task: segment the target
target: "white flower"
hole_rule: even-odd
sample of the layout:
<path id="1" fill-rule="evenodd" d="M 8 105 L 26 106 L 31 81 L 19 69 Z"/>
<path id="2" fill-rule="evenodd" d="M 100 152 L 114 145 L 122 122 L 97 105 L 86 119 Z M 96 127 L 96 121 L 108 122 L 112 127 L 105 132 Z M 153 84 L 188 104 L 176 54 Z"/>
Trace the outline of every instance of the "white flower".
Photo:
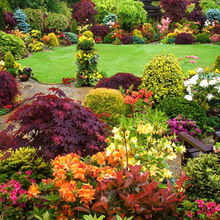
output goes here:
<path id="1" fill-rule="evenodd" d="M 209 81 L 209 85 L 214 85 L 218 82 L 216 81 L 218 80 L 214 79 Z"/>
<path id="2" fill-rule="evenodd" d="M 193 100 L 193 96 L 191 95 L 186 95 L 184 98 L 189 101 L 192 101 Z"/>
<path id="3" fill-rule="evenodd" d="M 200 82 L 200 86 L 206 88 L 204 87 L 208 87 L 208 81 L 205 79 Z"/>
<path id="4" fill-rule="evenodd" d="M 211 94 L 207 94 L 207 99 L 210 101 L 214 96 Z"/>
<path id="5" fill-rule="evenodd" d="M 191 78 L 190 78 L 189 82 L 190 80 L 190 84 L 195 85 L 196 85 L 198 78 L 199 80 L 199 75 L 195 75 Z"/>
<path id="6" fill-rule="evenodd" d="M 220 85 L 218 86 L 216 86 L 215 89 L 217 89 L 218 93 L 220 93 Z"/>
<path id="7" fill-rule="evenodd" d="M 190 96 L 191 93 L 192 95 L 191 87 L 188 86 L 186 89 L 186 90 Z"/>
<path id="8" fill-rule="evenodd" d="M 199 67 L 196 69 L 197 74 L 198 73 L 201 73 L 205 70 L 203 68 Z"/>

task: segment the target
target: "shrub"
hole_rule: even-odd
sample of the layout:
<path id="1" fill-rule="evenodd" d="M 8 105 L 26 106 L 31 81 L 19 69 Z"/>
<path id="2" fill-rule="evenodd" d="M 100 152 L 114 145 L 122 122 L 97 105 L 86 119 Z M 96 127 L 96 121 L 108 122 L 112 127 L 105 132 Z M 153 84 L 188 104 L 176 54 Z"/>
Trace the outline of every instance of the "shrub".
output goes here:
<path id="1" fill-rule="evenodd" d="M 145 42 L 144 38 L 141 38 L 137 36 L 133 36 L 135 37 L 132 37 L 132 40 L 134 44 L 144 44 Z"/>
<path id="2" fill-rule="evenodd" d="M 207 19 L 211 22 L 216 21 L 218 21 L 220 24 L 220 10 L 216 9 L 211 9 L 207 11 L 206 14 Z"/>
<path id="3" fill-rule="evenodd" d="M 189 178 L 188 183 L 193 185 L 187 189 L 187 193 L 190 200 L 203 199 L 213 200 L 217 202 L 220 202 L 220 168 L 218 155 L 212 154 L 205 154 L 193 159 L 189 159 L 186 166 L 185 166 L 184 170 Z"/>
<path id="4" fill-rule="evenodd" d="M 216 70 L 216 69 L 220 71 L 220 57 L 219 55 L 216 59 L 214 66 L 214 70 Z"/>
<path id="5" fill-rule="evenodd" d="M 90 31 L 84 31 L 83 34 L 86 38 L 94 38 L 94 34 Z"/>
<path id="6" fill-rule="evenodd" d="M 15 68 L 15 61 L 14 57 L 10 51 L 8 52 L 7 52 L 4 58 L 5 64 L 4 66 L 8 72 L 14 76 L 16 76 L 16 71 L 17 73 L 18 68 Z"/>
<path id="7" fill-rule="evenodd" d="M 107 26 L 101 25 L 95 25 L 97 26 L 92 26 L 90 29 L 90 31 L 96 36 L 100 36 L 98 37 L 104 38 L 109 32 L 109 28 Z"/>
<path id="8" fill-rule="evenodd" d="M 16 22 L 13 16 L 13 13 L 11 12 L 4 12 L 4 22 L 6 26 L 7 29 L 9 30 L 13 30 L 15 28 L 16 24 Z"/>
<path id="9" fill-rule="evenodd" d="M 80 1 L 73 4 L 73 10 L 72 17 L 78 22 L 81 24 L 89 24 L 94 22 L 94 17 L 97 13 L 96 9 L 95 8 L 95 4 L 90 0 L 80 0 Z"/>
<path id="10" fill-rule="evenodd" d="M 145 88 L 149 90 L 153 91 L 153 98 L 156 103 L 158 103 L 164 99 L 165 98 L 175 96 L 179 96 L 183 95 L 184 86 L 183 81 L 183 71 L 181 67 L 179 65 L 178 60 L 174 55 L 170 54 L 166 55 L 158 55 L 153 58 L 145 67 L 143 74 L 142 83 L 141 87 Z"/>
<path id="11" fill-rule="evenodd" d="M 28 45 L 28 50 L 32 52 L 36 52 L 41 51 L 43 50 L 45 46 L 44 43 L 41 42 L 37 40 L 35 40 Z"/>
<path id="12" fill-rule="evenodd" d="M 198 10 L 194 9 L 188 16 L 188 20 L 191 21 L 198 22 L 202 25 L 205 23 L 206 19 L 206 17 L 204 13 L 200 10 Z"/>
<path id="13" fill-rule="evenodd" d="M 58 39 L 54 33 L 49 33 L 48 35 L 49 41 L 48 39 L 48 44 L 52 47 L 58 47 L 59 46 L 59 42 Z"/>
<path id="14" fill-rule="evenodd" d="M 69 21 L 67 17 L 61 14 L 55 13 L 48 13 L 48 15 L 45 20 L 45 27 L 55 31 L 65 30 L 67 29 L 69 25 Z"/>
<path id="15" fill-rule="evenodd" d="M 44 12 L 42 10 L 38 9 L 37 9 L 28 8 L 24 9 L 24 11 L 27 16 L 27 20 L 30 25 L 31 29 L 39 30 L 41 31 L 43 30 L 44 20 Z"/>
<path id="16" fill-rule="evenodd" d="M 78 43 L 78 36 L 74 33 L 70 32 L 66 32 L 64 33 L 67 38 L 67 40 L 74 44 Z"/>
<path id="17" fill-rule="evenodd" d="M 71 32 L 77 34 L 78 33 L 77 28 L 77 23 L 75 19 L 73 19 L 71 25 Z"/>
<path id="18" fill-rule="evenodd" d="M 58 155 L 74 152 L 83 157 L 104 150 L 106 144 L 104 141 L 106 135 L 105 124 L 97 118 L 90 109 L 81 106 L 78 102 L 66 97 L 62 91 L 56 88 L 49 88 L 56 93 L 45 95 L 41 93 L 35 95 L 28 100 L 28 103 L 24 104 L 11 115 L 8 120 L 10 124 L 4 132 L 8 132 L 10 134 L 9 130 L 13 132 L 12 134 L 14 138 L 15 144 L 13 146 L 14 149 L 24 146 L 29 146 L 35 148 L 39 154 L 48 160 L 54 158 Z M 17 129 L 17 124 L 20 127 Z"/>
<path id="19" fill-rule="evenodd" d="M 160 3 L 163 9 L 165 10 L 164 17 L 168 17 L 174 22 L 178 22 L 183 18 L 186 16 L 186 11 L 188 3 L 188 0 L 161 0 Z"/>
<path id="20" fill-rule="evenodd" d="M 203 43 L 209 43 L 212 41 L 209 39 L 209 35 L 205 33 L 201 33 L 197 35 L 196 38 L 196 42 Z"/>
<path id="21" fill-rule="evenodd" d="M 118 124 L 119 123 L 119 119 L 126 114 L 127 108 L 126 104 L 124 102 L 124 98 L 120 91 L 112 89 L 102 88 L 96 88 L 98 89 L 91 90 L 87 95 L 83 104 L 87 107 L 91 108 L 94 112 L 103 116 L 102 119 L 108 123 L 112 126 L 114 126 Z"/>
<path id="22" fill-rule="evenodd" d="M 61 6 L 60 8 L 61 1 L 59 0 L 47 0 L 46 2 L 45 0 L 47 10 L 50 12 L 59 13 L 61 12 Z"/>
<path id="23" fill-rule="evenodd" d="M 3 11 L 0 5 L 0 30 L 5 30 L 6 27 L 4 22 L 4 18 Z"/>
<path id="24" fill-rule="evenodd" d="M 25 48 L 26 48 L 23 40 L 18 37 L 11 34 L 7 34 L 1 31 L 0 32 L 0 52 L 3 56 L 4 55 L 9 51 L 13 54 L 16 59 L 18 59 L 25 55 L 26 51 Z"/>
<path id="25" fill-rule="evenodd" d="M 219 124 L 220 126 L 220 117 L 218 116 L 209 116 L 207 120 L 207 125 L 213 128 L 218 130 L 220 128 Z"/>
<path id="26" fill-rule="evenodd" d="M 105 16 L 102 22 L 104 25 L 109 26 L 110 24 L 111 23 L 116 21 L 117 20 L 117 16 L 115 14 L 109 13 L 109 14 Z"/>
<path id="27" fill-rule="evenodd" d="M 191 44 L 195 43 L 195 38 L 191 35 L 193 34 L 187 33 L 181 33 L 176 36 L 175 44 Z"/>
<path id="28" fill-rule="evenodd" d="M 107 44 L 110 43 L 108 44 L 114 43 L 112 42 L 116 39 L 112 37 L 114 35 L 110 33 L 111 34 L 108 34 L 104 37 L 103 42 Z"/>
<path id="29" fill-rule="evenodd" d="M 143 36 L 141 31 L 137 29 L 134 29 L 133 32 L 133 37 L 136 37 L 143 38 Z"/>
<path id="30" fill-rule="evenodd" d="M 36 149 L 27 147 L 23 147 L 19 149 L 14 151 L 9 150 L 6 154 L 6 152 L 0 151 L 0 182 L 5 182 L 8 180 L 13 179 L 13 175 L 14 177 L 18 171 L 19 172 L 32 171 L 32 177 L 37 180 L 45 179 L 50 177 L 52 173 L 52 168 L 50 164 L 45 162 L 44 158 L 38 157 L 37 157 L 36 153 Z"/>
<path id="31" fill-rule="evenodd" d="M 118 89 L 121 87 L 125 90 L 129 89 L 132 85 L 133 86 L 132 90 L 137 91 L 139 86 L 141 83 L 141 78 L 138 77 L 130 73 L 116 73 L 116 74 L 109 78 L 105 78 L 99 81 L 95 87 L 96 88 L 103 88 Z"/>
<path id="32" fill-rule="evenodd" d="M 148 39 L 150 40 L 154 40 L 155 31 L 151 23 L 144 23 L 141 28 L 142 35 Z"/>
<path id="33" fill-rule="evenodd" d="M 0 71 L 0 104 L 0 108 L 6 105 L 9 105 L 13 104 L 13 100 L 18 93 L 19 93 L 16 81 L 14 77 L 8 72 L 4 71 Z"/>
<path id="34" fill-rule="evenodd" d="M 17 9 L 14 14 L 14 17 L 16 21 L 18 29 L 24 33 L 25 33 L 29 32 L 30 28 L 30 25 L 25 21 L 27 21 L 27 17 L 24 12 L 23 12 L 19 9 Z"/>
<path id="35" fill-rule="evenodd" d="M 202 126 L 206 124 L 207 117 L 205 111 L 201 106 L 196 103 L 192 101 L 189 101 L 181 97 L 170 97 L 172 98 L 167 98 L 162 101 L 161 102 L 157 107 L 160 111 L 162 111 L 170 118 L 174 118 L 179 115 L 182 115 L 189 119 L 196 121 L 199 126 Z"/>
<path id="36" fill-rule="evenodd" d="M 131 36 L 127 35 L 123 35 L 121 39 L 122 44 L 132 44 L 133 43 L 132 40 Z"/>

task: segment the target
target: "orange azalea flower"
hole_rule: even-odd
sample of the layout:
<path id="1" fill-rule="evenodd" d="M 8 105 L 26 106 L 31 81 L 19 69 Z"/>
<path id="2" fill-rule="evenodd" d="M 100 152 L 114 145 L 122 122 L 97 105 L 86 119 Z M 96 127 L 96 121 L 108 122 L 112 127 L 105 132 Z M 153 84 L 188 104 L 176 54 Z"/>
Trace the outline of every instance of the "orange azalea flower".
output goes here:
<path id="1" fill-rule="evenodd" d="M 73 171 L 74 178 L 82 180 L 82 181 L 86 181 L 85 176 L 86 169 L 80 168 L 78 168 L 74 173 Z"/>
<path id="2" fill-rule="evenodd" d="M 60 195 L 65 201 L 70 202 L 75 202 L 76 198 L 75 192 L 76 190 L 76 182 L 74 181 L 69 181 L 71 182 L 66 182 L 61 185 L 59 191 Z"/>
<path id="3" fill-rule="evenodd" d="M 66 171 L 62 169 L 55 169 L 54 174 L 53 172 L 53 176 L 57 176 L 55 177 L 62 179 L 66 179 Z"/>
<path id="4" fill-rule="evenodd" d="M 85 184 L 81 187 L 82 188 L 78 190 L 78 194 L 81 199 L 80 203 L 81 202 L 82 202 L 86 204 L 87 204 L 94 199 L 95 191 L 91 185 L 89 184 Z"/>
<path id="5" fill-rule="evenodd" d="M 55 218 L 58 220 L 66 220 L 69 219 L 62 214 L 58 216 Z"/>
<path id="6" fill-rule="evenodd" d="M 104 152 L 100 152 L 96 153 L 96 154 L 92 156 L 92 160 L 95 161 L 100 165 L 105 165 L 106 155 L 106 153 Z"/>
<path id="7" fill-rule="evenodd" d="M 74 216 L 74 212 L 75 211 L 71 210 L 71 206 L 69 205 L 63 205 L 62 207 L 62 211 L 63 215 L 68 215 L 66 216 L 73 217 Z"/>
<path id="8" fill-rule="evenodd" d="M 39 196 L 37 195 L 41 193 L 40 192 L 38 187 L 35 183 L 31 183 L 33 184 L 29 187 L 28 194 L 29 199 L 33 197 L 37 198 Z"/>

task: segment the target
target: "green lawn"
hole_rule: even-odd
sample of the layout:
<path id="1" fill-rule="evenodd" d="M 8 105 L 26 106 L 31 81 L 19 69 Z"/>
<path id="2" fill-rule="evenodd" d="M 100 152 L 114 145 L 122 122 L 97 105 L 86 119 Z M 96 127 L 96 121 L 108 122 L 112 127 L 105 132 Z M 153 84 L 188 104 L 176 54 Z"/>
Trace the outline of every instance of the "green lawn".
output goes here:
<path id="1" fill-rule="evenodd" d="M 179 57 L 183 58 L 187 55 L 194 55 L 199 57 L 199 60 L 194 64 L 189 63 L 183 66 L 184 71 L 191 69 L 193 69 L 198 66 L 203 67 L 209 66 L 214 62 L 216 57 L 220 54 L 220 46 L 214 45 L 170 45 L 156 44 L 134 45 L 120 45 L 98 44 L 96 46 L 100 59 L 98 69 L 105 72 L 109 76 L 111 76 L 118 72 L 128 72 L 133 73 L 139 77 L 143 71 L 144 67 L 151 58 L 156 55 L 162 53 L 172 53 Z M 49 84 L 56 83 L 60 83 L 64 77 L 72 77 L 76 71 L 75 57 L 76 51 L 75 46 L 70 46 L 68 47 L 62 47 L 46 52 L 41 52 L 35 53 L 30 57 L 19 61 L 23 67 L 30 67 L 33 69 L 34 77 L 40 82 Z"/>

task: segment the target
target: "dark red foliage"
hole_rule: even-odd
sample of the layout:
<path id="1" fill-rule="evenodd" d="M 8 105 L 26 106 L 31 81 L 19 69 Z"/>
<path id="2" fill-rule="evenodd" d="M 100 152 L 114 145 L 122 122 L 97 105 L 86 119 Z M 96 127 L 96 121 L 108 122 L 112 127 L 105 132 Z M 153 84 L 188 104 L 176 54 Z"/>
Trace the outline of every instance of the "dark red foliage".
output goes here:
<path id="1" fill-rule="evenodd" d="M 89 24 L 94 22 L 94 15 L 98 14 L 97 13 L 97 11 L 95 9 L 95 4 L 90 0 L 82 0 L 74 4 L 73 5 L 73 10 L 72 17 L 74 20 L 75 18 L 77 22 L 81 24 Z"/>
<path id="2" fill-rule="evenodd" d="M 9 30 L 13 30 L 16 25 L 16 22 L 13 16 L 13 13 L 11 12 L 4 12 L 4 21 L 7 29 Z"/>
<path id="3" fill-rule="evenodd" d="M 186 17 L 186 13 L 187 5 L 190 3 L 189 0 L 160 0 L 160 3 L 165 12 L 163 16 L 166 18 L 167 17 L 168 17 L 174 22 L 178 22 L 185 17 Z"/>
<path id="4" fill-rule="evenodd" d="M 12 115 L 8 118 L 9 126 L 5 131 L 14 135 L 17 141 L 13 148 L 18 148 L 22 146 L 30 146 L 36 148 L 40 154 L 47 160 L 55 158 L 58 155 L 66 154 L 72 152 L 76 153 L 84 157 L 104 150 L 106 144 L 104 140 L 107 134 L 107 132 L 105 124 L 99 120 L 91 110 L 82 106 L 81 103 L 75 101 L 67 97 L 60 89 L 54 88 L 49 89 L 55 94 L 50 94 L 46 95 L 42 93 L 37 94 L 32 97 Z"/>
<path id="5" fill-rule="evenodd" d="M 206 20 L 206 18 L 204 14 L 201 10 L 193 10 L 188 16 L 188 20 L 191 21 L 199 22 L 202 26 L 205 22 Z"/>
<path id="6" fill-rule="evenodd" d="M 123 35 L 125 36 L 122 36 L 121 40 L 122 44 L 132 44 L 132 40 L 131 36 L 127 35 Z"/>
<path id="7" fill-rule="evenodd" d="M 90 31 L 96 36 L 100 36 L 98 37 L 104 38 L 109 32 L 110 31 L 108 27 L 104 25 L 94 25 L 96 26 L 92 26 L 90 29 Z"/>
<path id="8" fill-rule="evenodd" d="M 191 34 L 187 33 L 181 33 L 176 36 L 175 44 L 191 44 L 195 43 L 195 39 Z"/>
<path id="9" fill-rule="evenodd" d="M 0 108 L 6 105 L 11 105 L 13 101 L 13 99 L 18 93 L 19 95 L 18 87 L 15 78 L 8 72 L 4 71 L 0 71 Z"/>
<path id="10" fill-rule="evenodd" d="M 126 90 L 133 85 L 133 89 L 131 90 L 137 91 L 138 89 L 138 87 L 141 83 L 141 78 L 138 77 L 130 73 L 118 73 L 109 78 L 105 78 L 99 81 L 95 87 L 96 88 L 104 88 L 119 89 L 119 87 L 121 87 L 125 90 Z"/>
<path id="11" fill-rule="evenodd" d="M 133 216 L 140 217 L 137 219 L 150 219 L 152 220 L 167 219 L 173 215 L 178 207 L 185 197 L 185 192 L 183 189 L 183 185 L 185 181 L 189 179 L 183 173 L 178 181 L 177 179 L 175 186 L 172 186 L 168 180 L 167 184 L 165 188 L 158 187 L 160 183 L 155 181 L 150 178 L 149 172 L 141 173 L 141 166 L 129 166 L 130 171 L 126 170 L 118 171 L 117 174 L 117 178 L 107 179 L 99 183 L 96 192 L 96 197 L 97 199 L 91 208 L 96 212 L 110 216 L 116 213 L 127 214 L 129 213 Z"/>

